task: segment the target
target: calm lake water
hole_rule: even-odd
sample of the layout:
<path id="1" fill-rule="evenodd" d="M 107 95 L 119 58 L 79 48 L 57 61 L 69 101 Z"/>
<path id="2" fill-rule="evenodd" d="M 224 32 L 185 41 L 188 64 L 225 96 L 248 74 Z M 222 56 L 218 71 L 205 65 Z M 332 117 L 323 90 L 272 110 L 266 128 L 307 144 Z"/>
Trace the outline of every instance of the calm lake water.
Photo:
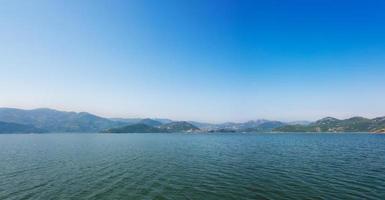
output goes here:
<path id="1" fill-rule="evenodd" d="M 0 199 L 174 199 L 328 199 L 385 199 L 385 135 L 361 134 L 190 134 L 30 134 L 16 135 L 6 134 L 0 136 Z"/>

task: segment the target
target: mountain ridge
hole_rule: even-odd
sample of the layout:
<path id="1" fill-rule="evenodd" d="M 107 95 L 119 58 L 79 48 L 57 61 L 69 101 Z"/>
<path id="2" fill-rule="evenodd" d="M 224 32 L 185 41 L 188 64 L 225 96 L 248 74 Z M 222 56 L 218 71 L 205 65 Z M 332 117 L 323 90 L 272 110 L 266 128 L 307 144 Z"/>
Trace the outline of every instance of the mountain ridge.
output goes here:
<path id="1" fill-rule="evenodd" d="M 108 118 L 102 117 L 86 112 L 61 111 L 48 108 L 40 108 L 27 110 L 14 108 L 0 108 L 0 121 L 6 123 L 16 123 L 8 126 L 0 127 L 0 131 L 16 132 L 18 131 L 23 132 L 23 125 L 29 126 L 29 130 L 34 130 L 37 132 L 93 132 L 99 132 L 104 130 L 137 124 L 145 124 L 155 128 L 175 130 L 197 132 L 218 132 L 222 131 L 229 132 L 382 132 L 385 127 L 385 117 L 378 117 L 371 119 L 357 116 L 346 119 L 339 119 L 332 117 L 326 117 L 314 122 L 301 121 L 293 122 L 285 122 L 262 119 L 256 120 L 251 120 L 244 122 L 229 122 L 216 124 L 192 121 L 174 121 L 169 119 L 155 118 Z M 178 130 L 178 126 L 183 128 Z M 14 130 L 9 128 L 14 126 Z M 172 123 L 178 123 L 175 125 Z"/>
<path id="2" fill-rule="evenodd" d="M 385 128 L 385 117 L 379 117 L 371 119 L 357 116 L 345 119 L 339 119 L 331 117 L 326 117 L 309 124 L 310 125 L 289 125 L 273 129 L 273 131 L 282 132 L 377 132 Z"/>
<path id="3" fill-rule="evenodd" d="M 11 108 L 0 108 L 0 121 L 34 126 L 37 128 L 46 130 L 49 132 L 94 132 L 99 131 L 103 129 L 110 128 L 124 124 L 121 122 L 117 122 L 85 112 L 71 112 L 55 110 L 54 109 L 42 108 L 27 110 Z"/>

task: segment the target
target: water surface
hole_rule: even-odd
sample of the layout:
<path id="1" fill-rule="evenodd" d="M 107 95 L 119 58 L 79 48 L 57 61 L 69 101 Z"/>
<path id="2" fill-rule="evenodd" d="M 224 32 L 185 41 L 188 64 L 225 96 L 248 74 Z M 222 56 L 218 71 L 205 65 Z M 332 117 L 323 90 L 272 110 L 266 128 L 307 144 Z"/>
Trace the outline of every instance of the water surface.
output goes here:
<path id="1" fill-rule="evenodd" d="M 0 136 L 0 199 L 211 199 L 385 199 L 385 135 L 361 134 L 27 134 L 19 135 L 5 134 Z"/>

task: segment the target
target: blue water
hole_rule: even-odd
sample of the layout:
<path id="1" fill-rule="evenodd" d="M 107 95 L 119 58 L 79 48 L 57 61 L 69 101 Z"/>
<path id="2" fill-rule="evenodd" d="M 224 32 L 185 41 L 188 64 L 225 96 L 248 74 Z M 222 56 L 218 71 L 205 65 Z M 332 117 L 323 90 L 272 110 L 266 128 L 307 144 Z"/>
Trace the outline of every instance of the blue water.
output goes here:
<path id="1" fill-rule="evenodd" d="M 385 135 L 363 134 L 34 134 L 16 135 L 6 134 L 0 136 L 0 199 L 174 199 L 328 199 L 385 199 Z"/>

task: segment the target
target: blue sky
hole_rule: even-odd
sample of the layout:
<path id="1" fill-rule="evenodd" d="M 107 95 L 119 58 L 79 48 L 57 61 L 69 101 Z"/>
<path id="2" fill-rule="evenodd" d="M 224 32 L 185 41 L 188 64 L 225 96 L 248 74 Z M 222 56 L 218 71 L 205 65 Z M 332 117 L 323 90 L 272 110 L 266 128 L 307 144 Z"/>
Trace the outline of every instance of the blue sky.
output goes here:
<path id="1" fill-rule="evenodd" d="M 385 115 L 385 1 L 353 1 L 305 0 L 259 1 L 201 0 L 191 1 L 169 0 L 160 1 L 152 0 L 112 1 L 82 0 L 42 1 L 2 0 L 0 4 L 0 107 L 32 108 L 45 107 L 75 111 L 87 111 L 104 116 L 119 117 L 162 117 L 180 120 L 196 120 L 213 122 L 230 121 L 241 121 L 262 118 L 282 120 L 313 120 L 326 116 L 344 118 L 358 115 L 372 117 Z"/>

